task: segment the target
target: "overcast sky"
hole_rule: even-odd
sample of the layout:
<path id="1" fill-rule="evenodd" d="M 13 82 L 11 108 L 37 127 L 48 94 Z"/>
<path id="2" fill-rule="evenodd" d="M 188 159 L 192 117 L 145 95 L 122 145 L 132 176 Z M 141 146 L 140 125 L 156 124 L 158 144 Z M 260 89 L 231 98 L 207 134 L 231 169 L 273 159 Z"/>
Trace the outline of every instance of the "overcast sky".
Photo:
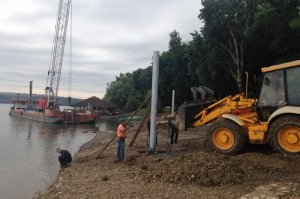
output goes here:
<path id="1" fill-rule="evenodd" d="M 114 80 L 116 75 L 147 67 L 151 62 L 153 51 L 157 50 L 161 52 L 168 50 L 169 33 L 176 29 L 184 41 L 191 40 L 190 32 L 201 30 L 201 21 L 197 18 L 201 5 L 201 0 L 73 0 L 73 43 L 73 70 L 72 97 L 85 98 L 92 96 L 103 97 L 106 90 L 106 83 Z M 0 92 L 12 92 L 21 93 L 28 92 L 29 81 L 33 79 L 33 93 L 43 94 L 46 82 L 58 5 L 58 0 L 1 0 L 0 13 Z M 68 60 L 69 44 L 67 39 L 65 50 L 65 56 L 58 96 L 67 96 L 68 76 Z"/>

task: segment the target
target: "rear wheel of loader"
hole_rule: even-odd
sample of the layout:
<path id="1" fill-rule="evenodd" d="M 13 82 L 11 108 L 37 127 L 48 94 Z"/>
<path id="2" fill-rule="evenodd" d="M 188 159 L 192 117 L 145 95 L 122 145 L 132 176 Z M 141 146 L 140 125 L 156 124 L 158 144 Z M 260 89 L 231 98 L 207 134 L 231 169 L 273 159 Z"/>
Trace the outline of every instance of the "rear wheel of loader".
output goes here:
<path id="1" fill-rule="evenodd" d="M 208 132 L 207 135 L 208 144 L 210 148 L 224 154 L 235 154 L 242 150 L 246 142 L 246 137 L 243 131 L 242 127 L 241 127 L 232 121 L 231 121 L 227 119 L 222 118 L 218 119 L 212 123 Z"/>
<path id="2" fill-rule="evenodd" d="M 293 115 L 289 115 L 287 116 L 283 116 L 274 121 L 270 128 L 268 138 L 271 145 L 274 150 L 281 153 L 291 155 L 300 153 L 300 117 Z"/>

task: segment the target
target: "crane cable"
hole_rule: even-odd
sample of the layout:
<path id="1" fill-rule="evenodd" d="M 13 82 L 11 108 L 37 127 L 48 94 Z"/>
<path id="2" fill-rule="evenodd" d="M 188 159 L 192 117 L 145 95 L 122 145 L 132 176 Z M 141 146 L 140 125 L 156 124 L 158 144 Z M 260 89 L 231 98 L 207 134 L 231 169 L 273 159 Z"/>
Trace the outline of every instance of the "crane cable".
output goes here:
<path id="1" fill-rule="evenodd" d="M 68 87 L 68 92 L 69 104 L 71 100 L 72 86 L 72 0 L 69 1 L 71 1 L 70 4 L 70 40 L 69 47 L 70 45 L 69 52 L 69 70 Z"/>
<path id="2" fill-rule="evenodd" d="M 54 49 L 55 38 L 54 36 L 52 43 L 51 53 L 49 63 L 49 67 L 47 75 L 46 87 L 44 88 L 46 88 L 45 91 L 46 91 L 49 81 L 49 77 L 51 72 L 52 64 L 52 60 Z M 56 25 L 55 28 L 56 30 Z"/>

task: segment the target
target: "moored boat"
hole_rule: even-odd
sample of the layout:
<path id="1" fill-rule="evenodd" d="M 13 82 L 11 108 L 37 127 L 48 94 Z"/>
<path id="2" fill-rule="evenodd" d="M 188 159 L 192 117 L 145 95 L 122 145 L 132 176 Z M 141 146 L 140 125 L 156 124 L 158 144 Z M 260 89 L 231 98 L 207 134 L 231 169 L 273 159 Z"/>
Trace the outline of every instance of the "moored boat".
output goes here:
<path id="1" fill-rule="evenodd" d="M 64 123 L 80 124 L 91 123 L 95 123 L 97 118 L 98 118 L 99 114 L 98 112 L 94 111 L 81 111 L 71 110 L 73 111 L 69 111 L 65 112 L 65 118 Z"/>
<path id="2" fill-rule="evenodd" d="M 41 122 L 50 123 L 64 123 L 65 119 L 65 114 L 59 110 L 55 109 L 52 110 L 48 109 L 41 109 L 32 107 L 28 107 L 29 101 L 21 100 L 14 100 L 16 101 L 12 101 L 13 105 L 10 110 L 9 115 L 12 116 L 28 119 Z M 34 102 L 31 104 L 35 104 Z"/>
<path id="3" fill-rule="evenodd" d="M 50 123 L 57 123 L 76 124 L 95 123 L 99 113 L 95 111 L 85 111 L 72 109 L 62 111 L 57 108 L 53 109 L 44 109 L 45 99 L 42 99 L 37 102 L 33 101 L 31 102 L 24 100 L 18 100 L 12 101 L 13 105 L 10 110 L 9 115 L 11 116 L 28 119 L 41 122 Z M 31 104 L 31 106 L 28 105 Z M 38 103 L 38 107 L 37 106 Z"/>

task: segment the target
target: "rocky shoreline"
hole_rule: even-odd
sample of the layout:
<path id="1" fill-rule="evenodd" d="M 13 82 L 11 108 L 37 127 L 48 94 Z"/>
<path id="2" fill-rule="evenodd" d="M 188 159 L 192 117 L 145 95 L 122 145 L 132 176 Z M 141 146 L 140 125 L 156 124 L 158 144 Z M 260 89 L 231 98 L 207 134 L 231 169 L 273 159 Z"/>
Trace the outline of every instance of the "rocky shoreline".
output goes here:
<path id="1" fill-rule="evenodd" d="M 267 147 L 258 147 L 246 149 L 243 153 L 235 156 L 226 156 L 209 151 L 205 143 L 205 129 L 194 129 L 180 132 L 178 144 L 170 145 L 167 128 L 159 128 L 158 133 L 158 154 L 147 154 L 147 130 L 143 130 L 136 141 L 134 147 L 125 147 L 125 161 L 120 163 L 113 163 L 116 159 L 116 142 L 110 145 L 99 160 L 95 158 L 97 153 L 113 136 L 115 132 L 97 132 L 95 138 L 81 146 L 80 150 L 75 156 L 71 166 L 60 171 L 58 178 L 46 192 L 34 197 L 39 199 L 50 198 L 146 198 L 263 198 L 271 197 L 276 198 L 299 198 L 300 170 L 299 166 L 300 160 L 299 156 L 287 157 L 274 153 Z M 126 142 L 130 142 L 135 130 L 133 127 Z"/>

